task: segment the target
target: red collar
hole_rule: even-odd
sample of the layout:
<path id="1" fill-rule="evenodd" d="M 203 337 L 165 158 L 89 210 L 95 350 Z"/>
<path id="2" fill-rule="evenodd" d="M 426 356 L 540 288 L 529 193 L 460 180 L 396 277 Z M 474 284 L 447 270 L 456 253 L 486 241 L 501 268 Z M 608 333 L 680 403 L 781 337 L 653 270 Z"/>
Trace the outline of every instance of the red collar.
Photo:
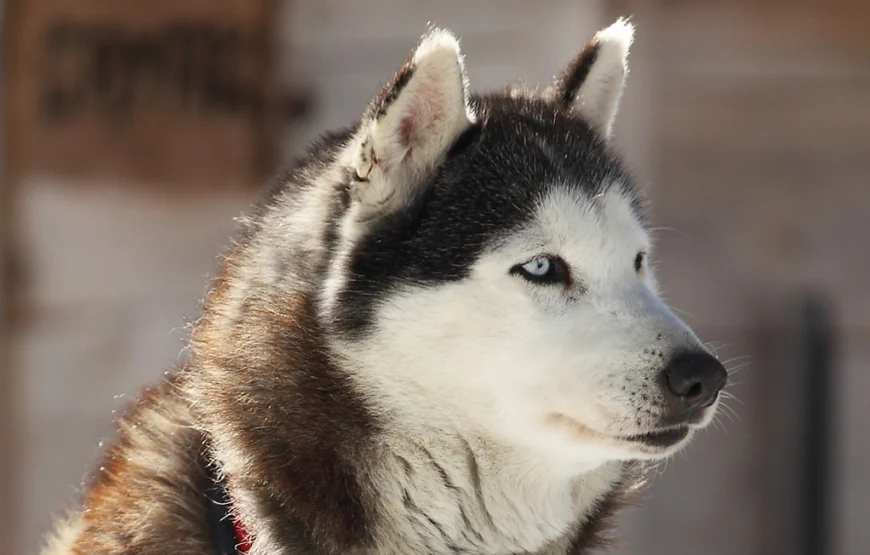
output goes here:
<path id="1" fill-rule="evenodd" d="M 223 479 L 219 477 L 213 464 L 206 464 L 205 473 L 208 479 L 206 495 L 207 501 L 207 515 L 211 531 L 211 536 L 215 555 L 245 555 L 250 551 L 253 541 L 252 536 L 238 517 L 224 484 Z"/>
<path id="2" fill-rule="evenodd" d="M 244 526 L 240 519 L 236 517 L 232 517 L 232 522 L 233 526 L 237 552 L 241 555 L 247 554 L 250 550 L 252 545 L 252 539 L 248 531 Z"/>

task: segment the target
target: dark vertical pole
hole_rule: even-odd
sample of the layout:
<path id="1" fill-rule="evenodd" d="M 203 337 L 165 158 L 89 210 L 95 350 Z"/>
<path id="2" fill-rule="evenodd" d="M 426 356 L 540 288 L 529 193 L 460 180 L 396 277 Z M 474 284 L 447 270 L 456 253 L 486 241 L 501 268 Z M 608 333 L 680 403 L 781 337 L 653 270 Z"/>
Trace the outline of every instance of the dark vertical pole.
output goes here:
<path id="1" fill-rule="evenodd" d="M 11 555 L 19 553 L 20 521 L 20 470 L 21 436 L 19 429 L 18 381 L 12 352 L 13 318 L 13 307 L 18 300 L 14 292 L 16 284 L 13 263 L 16 225 L 15 220 L 16 193 L 20 185 L 20 155 L 18 151 L 17 132 L 20 128 L 16 118 L 20 87 L 15 79 L 21 57 L 19 50 L 21 29 L 18 23 L 26 2 L 19 0 L 0 0 L 0 87 L 0 182 L 0 539 L 0 552 Z"/>
<path id="2" fill-rule="evenodd" d="M 798 486 L 802 489 L 797 527 L 800 542 L 798 547 L 803 555 L 825 555 L 829 552 L 830 510 L 830 475 L 829 458 L 832 443 L 830 433 L 833 366 L 834 331 L 826 305 L 815 296 L 805 299 L 802 311 L 801 342 L 803 353 L 801 359 L 804 388 L 802 403 L 804 407 L 803 421 L 804 439 L 801 445 L 801 469 Z"/>

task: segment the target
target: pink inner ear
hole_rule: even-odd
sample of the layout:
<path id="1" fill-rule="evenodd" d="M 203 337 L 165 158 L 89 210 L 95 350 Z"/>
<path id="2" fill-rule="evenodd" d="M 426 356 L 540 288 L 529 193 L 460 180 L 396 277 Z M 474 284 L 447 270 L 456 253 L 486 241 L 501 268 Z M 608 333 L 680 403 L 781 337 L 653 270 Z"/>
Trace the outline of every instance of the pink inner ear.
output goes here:
<path id="1" fill-rule="evenodd" d="M 416 121 L 419 116 L 414 112 L 418 111 L 412 107 L 406 115 L 401 119 L 399 128 L 402 144 L 410 148 L 414 139 L 415 128 L 416 126 Z"/>
<path id="2" fill-rule="evenodd" d="M 402 117 L 399 126 L 399 132 L 402 144 L 409 148 L 415 147 L 415 143 L 435 139 L 435 137 L 426 137 L 427 133 L 437 133 L 441 131 L 446 118 L 445 107 L 437 102 L 438 98 L 428 98 L 423 94 L 407 107 L 406 112 Z M 429 94 L 437 96 L 434 91 Z"/>
<path id="3" fill-rule="evenodd" d="M 420 96 L 407 105 L 404 113 L 401 118 L 399 126 L 399 133 L 403 145 L 409 148 L 413 147 L 415 143 L 421 140 L 425 140 L 424 134 L 427 123 L 425 119 L 433 116 L 438 110 L 434 108 L 425 96 L 428 91 L 422 90 L 417 92 Z"/>

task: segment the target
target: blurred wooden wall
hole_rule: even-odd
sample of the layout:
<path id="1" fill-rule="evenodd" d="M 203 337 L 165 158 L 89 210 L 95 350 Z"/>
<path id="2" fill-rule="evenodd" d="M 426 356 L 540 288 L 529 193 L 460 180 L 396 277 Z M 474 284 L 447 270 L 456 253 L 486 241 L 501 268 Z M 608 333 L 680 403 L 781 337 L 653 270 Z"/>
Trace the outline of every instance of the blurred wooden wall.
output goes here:
<path id="1" fill-rule="evenodd" d="M 870 539 L 866 501 L 870 496 L 870 404 L 863 399 L 870 390 L 870 248 L 870 108 L 870 3 L 861 1 L 685 0 L 610 1 L 611 11 L 634 13 L 639 29 L 635 50 L 647 50 L 649 89 L 629 89 L 627 95 L 648 94 L 653 213 L 658 232 L 660 279 L 668 298 L 704 338 L 719 345 L 722 358 L 750 355 L 748 368 L 735 376 L 732 390 L 743 403 L 728 402 L 738 414 L 736 423 L 723 418 L 727 434 L 711 429 L 687 453 L 676 458 L 653 489 L 633 540 L 638 553 L 758 554 L 795 553 L 792 513 L 800 485 L 795 457 L 804 432 L 790 423 L 800 344 L 796 344 L 798 306 L 805 294 L 821 294 L 831 302 L 836 324 L 837 340 L 832 460 L 834 527 L 829 553 L 852 555 L 866 554 Z"/>
<path id="2" fill-rule="evenodd" d="M 16 167 L 9 161 L 16 157 L 8 139 L 10 132 L 10 110 L 6 100 L 6 69 L 11 61 L 10 46 L 13 38 L 7 25 L 10 7 L 0 0 L 0 19 L 2 58 L 0 62 L 0 101 L 2 105 L 0 112 L 0 538 L 10 538 L 9 549 L 16 549 L 17 532 L 22 520 L 14 504 L 20 497 L 21 493 L 17 479 L 20 468 L 20 421 L 18 391 L 13 355 L 12 333 L 15 322 L 12 295 L 15 279 L 15 260 L 14 237 L 16 226 L 16 215 L 13 202 L 13 186 L 16 181 Z"/>

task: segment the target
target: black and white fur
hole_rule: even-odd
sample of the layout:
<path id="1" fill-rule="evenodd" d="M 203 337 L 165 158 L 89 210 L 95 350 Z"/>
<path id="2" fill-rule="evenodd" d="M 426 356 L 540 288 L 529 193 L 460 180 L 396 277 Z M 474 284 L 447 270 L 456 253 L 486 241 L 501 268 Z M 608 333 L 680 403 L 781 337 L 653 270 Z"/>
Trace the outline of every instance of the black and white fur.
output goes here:
<path id="1" fill-rule="evenodd" d="M 640 461 L 670 456 L 712 418 L 726 374 L 693 334 L 660 300 L 649 260 L 653 252 L 638 192 L 609 141 L 625 79 L 633 27 L 622 20 L 598 33 L 581 54 L 542 92 L 516 88 L 485 95 L 470 94 L 457 38 L 445 30 L 430 30 L 395 77 L 371 102 L 357 126 L 324 137 L 267 195 L 244 225 L 191 337 L 191 359 L 162 387 L 147 394 L 121 423 L 121 437 L 84 493 L 83 509 L 72 514 L 43 553 L 208 553 L 209 542 L 200 513 L 203 464 L 215 464 L 226 478 L 235 513 L 255 537 L 252 555 L 367 553 L 580 554 L 597 545 L 604 520 L 639 482 Z"/>

